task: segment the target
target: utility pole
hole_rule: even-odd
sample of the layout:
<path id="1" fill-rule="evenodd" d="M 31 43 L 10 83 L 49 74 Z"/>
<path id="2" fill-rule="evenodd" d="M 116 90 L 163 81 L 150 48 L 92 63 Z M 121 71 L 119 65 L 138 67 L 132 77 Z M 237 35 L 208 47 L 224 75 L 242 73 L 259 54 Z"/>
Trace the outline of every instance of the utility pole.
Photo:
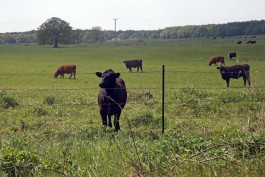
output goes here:
<path id="1" fill-rule="evenodd" d="M 115 23 L 115 49 L 116 47 L 116 21 L 119 19 L 115 18 L 113 19 Z"/>

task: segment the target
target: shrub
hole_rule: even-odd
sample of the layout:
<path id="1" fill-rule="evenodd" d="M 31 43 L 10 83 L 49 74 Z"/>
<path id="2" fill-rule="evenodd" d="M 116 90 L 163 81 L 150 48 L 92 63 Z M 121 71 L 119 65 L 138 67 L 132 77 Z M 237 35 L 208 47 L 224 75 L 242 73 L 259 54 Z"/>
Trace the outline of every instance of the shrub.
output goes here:
<path id="1" fill-rule="evenodd" d="M 1 163 L 1 170 L 9 176 L 28 176 L 33 175 L 35 167 L 40 164 L 40 161 L 36 155 L 30 152 L 22 150 L 17 150 L 13 148 L 7 147 L 2 150 Z"/>
<path id="2" fill-rule="evenodd" d="M 0 107 L 5 108 L 3 109 L 7 109 L 11 107 L 12 107 L 12 108 L 17 106 L 19 105 L 17 101 L 5 92 L 0 92 Z"/>

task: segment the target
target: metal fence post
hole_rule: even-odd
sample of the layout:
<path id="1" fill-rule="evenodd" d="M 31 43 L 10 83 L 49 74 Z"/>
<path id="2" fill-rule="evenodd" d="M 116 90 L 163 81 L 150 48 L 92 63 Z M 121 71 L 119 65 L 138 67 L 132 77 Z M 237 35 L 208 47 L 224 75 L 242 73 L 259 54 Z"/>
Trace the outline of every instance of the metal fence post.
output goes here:
<path id="1" fill-rule="evenodd" d="M 164 123 L 165 125 L 164 110 L 164 106 L 165 92 L 165 67 L 166 66 L 162 65 L 162 135 L 164 132 L 165 127 Z"/>

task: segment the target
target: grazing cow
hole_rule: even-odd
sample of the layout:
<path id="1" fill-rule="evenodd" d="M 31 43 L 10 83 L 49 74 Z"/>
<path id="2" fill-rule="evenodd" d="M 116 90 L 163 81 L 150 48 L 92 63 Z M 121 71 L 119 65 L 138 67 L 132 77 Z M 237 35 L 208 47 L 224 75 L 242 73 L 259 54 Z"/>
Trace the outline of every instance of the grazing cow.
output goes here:
<path id="1" fill-rule="evenodd" d="M 256 41 L 254 40 L 251 40 L 247 41 L 247 44 L 256 44 Z"/>
<path id="2" fill-rule="evenodd" d="M 95 72 L 98 77 L 102 78 L 101 82 L 99 83 L 99 87 L 101 88 L 98 95 L 98 103 L 102 120 L 103 125 L 106 126 L 112 127 L 111 118 L 112 115 L 114 115 L 114 122 L 115 130 L 117 131 L 120 129 L 119 120 L 121 112 L 125 105 L 127 100 L 127 93 L 125 85 L 125 83 L 120 77 L 119 79 L 120 73 L 116 73 L 111 69 L 109 69 L 104 72 Z M 107 122 L 107 118 L 108 116 L 108 120 Z"/>
<path id="3" fill-rule="evenodd" d="M 247 80 L 250 87 L 250 73 L 249 75 L 250 66 L 248 64 L 245 64 L 241 65 L 236 65 L 228 67 L 221 66 L 216 68 L 219 69 L 223 80 L 226 80 L 227 86 L 228 88 L 229 86 L 230 78 L 236 79 L 240 79 L 238 78 L 243 77 L 244 82 L 244 86 L 246 86 L 246 82 Z"/>
<path id="4" fill-rule="evenodd" d="M 221 66 L 226 64 L 224 62 L 224 57 L 222 56 L 215 56 L 213 57 L 212 57 L 209 63 L 209 67 L 210 66 L 213 64 L 217 65 L 217 62 L 221 62 Z"/>
<path id="5" fill-rule="evenodd" d="M 74 75 L 74 79 L 75 79 L 76 71 L 76 65 L 62 65 L 61 67 L 60 65 L 54 75 L 55 78 L 57 78 L 59 74 L 61 77 L 61 78 L 65 78 L 64 77 L 65 72 L 66 74 L 70 74 L 69 80 L 72 76 L 73 75 Z"/>
<path id="6" fill-rule="evenodd" d="M 231 52 L 233 53 L 229 53 L 228 56 L 230 59 L 234 59 L 238 62 L 239 62 L 237 58 L 236 59 L 237 55 L 236 52 Z"/>
<path id="7" fill-rule="evenodd" d="M 130 68 L 137 68 L 137 72 L 139 72 L 139 67 L 143 73 L 142 66 L 142 60 L 127 60 L 122 62 L 126 65 L 126 68 L 129 68 L 129 72 L 132 72 L 132 69 Z"/>
<path id="8" fill-rule="evenodd" d="M 242 41 L 238 41 L 237 44 L 242 44 Z"/>

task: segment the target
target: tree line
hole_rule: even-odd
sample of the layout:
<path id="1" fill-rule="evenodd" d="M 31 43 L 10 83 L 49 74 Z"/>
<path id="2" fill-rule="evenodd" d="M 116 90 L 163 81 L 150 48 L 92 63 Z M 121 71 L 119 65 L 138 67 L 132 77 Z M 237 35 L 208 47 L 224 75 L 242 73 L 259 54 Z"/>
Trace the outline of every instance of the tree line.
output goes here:
<path id="1" fill-rule="evenodd" d="M 120 39 L 131 39 L 135 40 L 154 39 L 169 39 L 190 38 L 205 37 L 209 38 L 222 37 L 227 37 L 247 35 L 265 35 L 265 20 L 257 21 L 236 22 L 221 24 L 196 25 L 192 25 L 172 27 L 167 27 L 163 29 L 155 30 L 126 30 L 124 31 L 120 30 L 116 32 L 116 37 Z M 64 44 L 75 44 L 84 43 L 103 42 L 109 40 L 115 39 L 115 30 L 102 30 L 100 26 L 96 26 L 91 29 L 87 29 L 83 30 L 79 29 L 72 29 L 69 24 L 58 18 L 50 18 L 37 29 L 39 30 L 34 30 L 26 32 L 4 33 L 0 33 L 0 44 L 30 43 L 47 44 L 54 44 L 54 39 L 47 38 L 48 35 L 54 36 L 54 34 L 50 34 L 50 31 L 45 31 L 48 27 L 53 26 L 58 26 L 56 22 L 59 22 L 65 26 L 58 29 L 64 30 L 67 29 L 67 32 L 62 35 L 61 31 L 57 31 L 58 35 L 57 42 Z"/>

